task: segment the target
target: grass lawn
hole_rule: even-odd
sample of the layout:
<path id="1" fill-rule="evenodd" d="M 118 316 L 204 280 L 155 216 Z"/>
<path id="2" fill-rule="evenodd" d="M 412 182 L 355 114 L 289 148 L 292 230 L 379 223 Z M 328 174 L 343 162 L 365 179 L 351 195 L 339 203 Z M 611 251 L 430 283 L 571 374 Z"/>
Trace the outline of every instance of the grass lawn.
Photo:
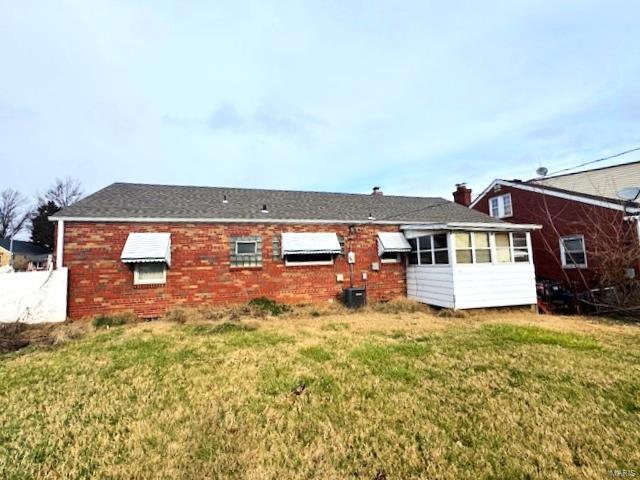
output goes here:
<path id="1" fill-rule="evenodd" d="M 492 478 L 608 478 L 611 470 L 634 470 L 640 477 L 640 327 L 600 323 L 585 319 L 536 316 L 527 312 L 490 312 L 459 318 L 440 318 L 427 313 L 385 313 L 371 311 L 354 314 L 335 314 L 179 324 L 160 321 L 95 330 L 80 338 L 53 348 L 32 348 L 0 357 L 0 478 L 254 478 L 258 479 L 427 478 L 463 479 Z M 299 396 L 291 391 L 302 383 L 307 386 Z"/>

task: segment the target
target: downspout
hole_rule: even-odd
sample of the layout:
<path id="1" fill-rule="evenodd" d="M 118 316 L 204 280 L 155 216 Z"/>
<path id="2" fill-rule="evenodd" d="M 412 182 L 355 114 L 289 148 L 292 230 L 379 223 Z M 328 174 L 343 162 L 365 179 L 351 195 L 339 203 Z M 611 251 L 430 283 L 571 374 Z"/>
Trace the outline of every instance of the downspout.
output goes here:
<path id="1" fill-rule="evenodd" d="M 56 249 L 56 269 L 58 270 L 62 269 L 63 265 L 64 238 L 64 220 L 58 220 L 57 228 Z"/>

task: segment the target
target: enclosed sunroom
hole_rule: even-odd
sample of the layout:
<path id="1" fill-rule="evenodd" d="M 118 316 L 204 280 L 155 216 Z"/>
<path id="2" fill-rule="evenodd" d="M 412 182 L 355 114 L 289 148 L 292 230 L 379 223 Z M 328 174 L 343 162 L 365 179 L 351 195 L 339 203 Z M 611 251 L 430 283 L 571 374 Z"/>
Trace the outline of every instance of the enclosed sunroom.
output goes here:
<path id="1" fill-rule="evenodd" d="M 408 257 L 407 274 L 407 296 L 426 304 L 455 309 L 465 309 L 506 306 L 531 305 L 536 303 L 535 273 L 532 257 L 530 231 L 540 227 L 533 225 L 524 225 L 504 223 L 449 223 L 428 225 L 403 225 L 402 229 L 411 247 Z"/>

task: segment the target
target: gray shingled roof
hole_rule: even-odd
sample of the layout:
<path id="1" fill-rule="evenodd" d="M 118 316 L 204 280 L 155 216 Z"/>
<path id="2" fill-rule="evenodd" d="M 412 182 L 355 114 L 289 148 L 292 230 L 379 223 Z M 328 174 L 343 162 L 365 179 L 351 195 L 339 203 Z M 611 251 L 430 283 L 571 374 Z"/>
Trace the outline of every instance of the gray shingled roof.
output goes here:
<path id="1" fill-rule="evenodd" d="M 367 222 L 370 214 L 378 221 L 403 223 L 440 222 L 501 222 L 484 214 L 438 197 L 416 197 L 295 191 L 208 187 L 154 185 L 141 184 L 115 183 L 58 212 L 50 219 L 63 218 L 139 219 L 258 220 L 287 220 L 355 222 Z M 263 205 L 267 205 L 268 213 L 261 213 Z M 222 203 L 226 195 L 227 203 Z"/>

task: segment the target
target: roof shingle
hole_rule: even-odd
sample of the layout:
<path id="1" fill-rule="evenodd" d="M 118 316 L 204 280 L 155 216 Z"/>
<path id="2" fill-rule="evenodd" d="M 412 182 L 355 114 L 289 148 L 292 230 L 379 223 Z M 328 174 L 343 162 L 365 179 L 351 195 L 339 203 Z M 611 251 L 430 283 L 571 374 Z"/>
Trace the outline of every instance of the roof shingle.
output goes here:
<path id="1" fill-rule="evenodd" d="M 501 222 L 484 214 L 439 197 L 418 197 L 256 189 L 115 183 L 54 214 L 50 219 L 131 219 L 239 221 L 328 221 L 366 223 L 372 215 L 374 222 L 399 223 L 446 222 Z M 263 205 L 267 206 L 268 213 L 262 213 Z"/>

